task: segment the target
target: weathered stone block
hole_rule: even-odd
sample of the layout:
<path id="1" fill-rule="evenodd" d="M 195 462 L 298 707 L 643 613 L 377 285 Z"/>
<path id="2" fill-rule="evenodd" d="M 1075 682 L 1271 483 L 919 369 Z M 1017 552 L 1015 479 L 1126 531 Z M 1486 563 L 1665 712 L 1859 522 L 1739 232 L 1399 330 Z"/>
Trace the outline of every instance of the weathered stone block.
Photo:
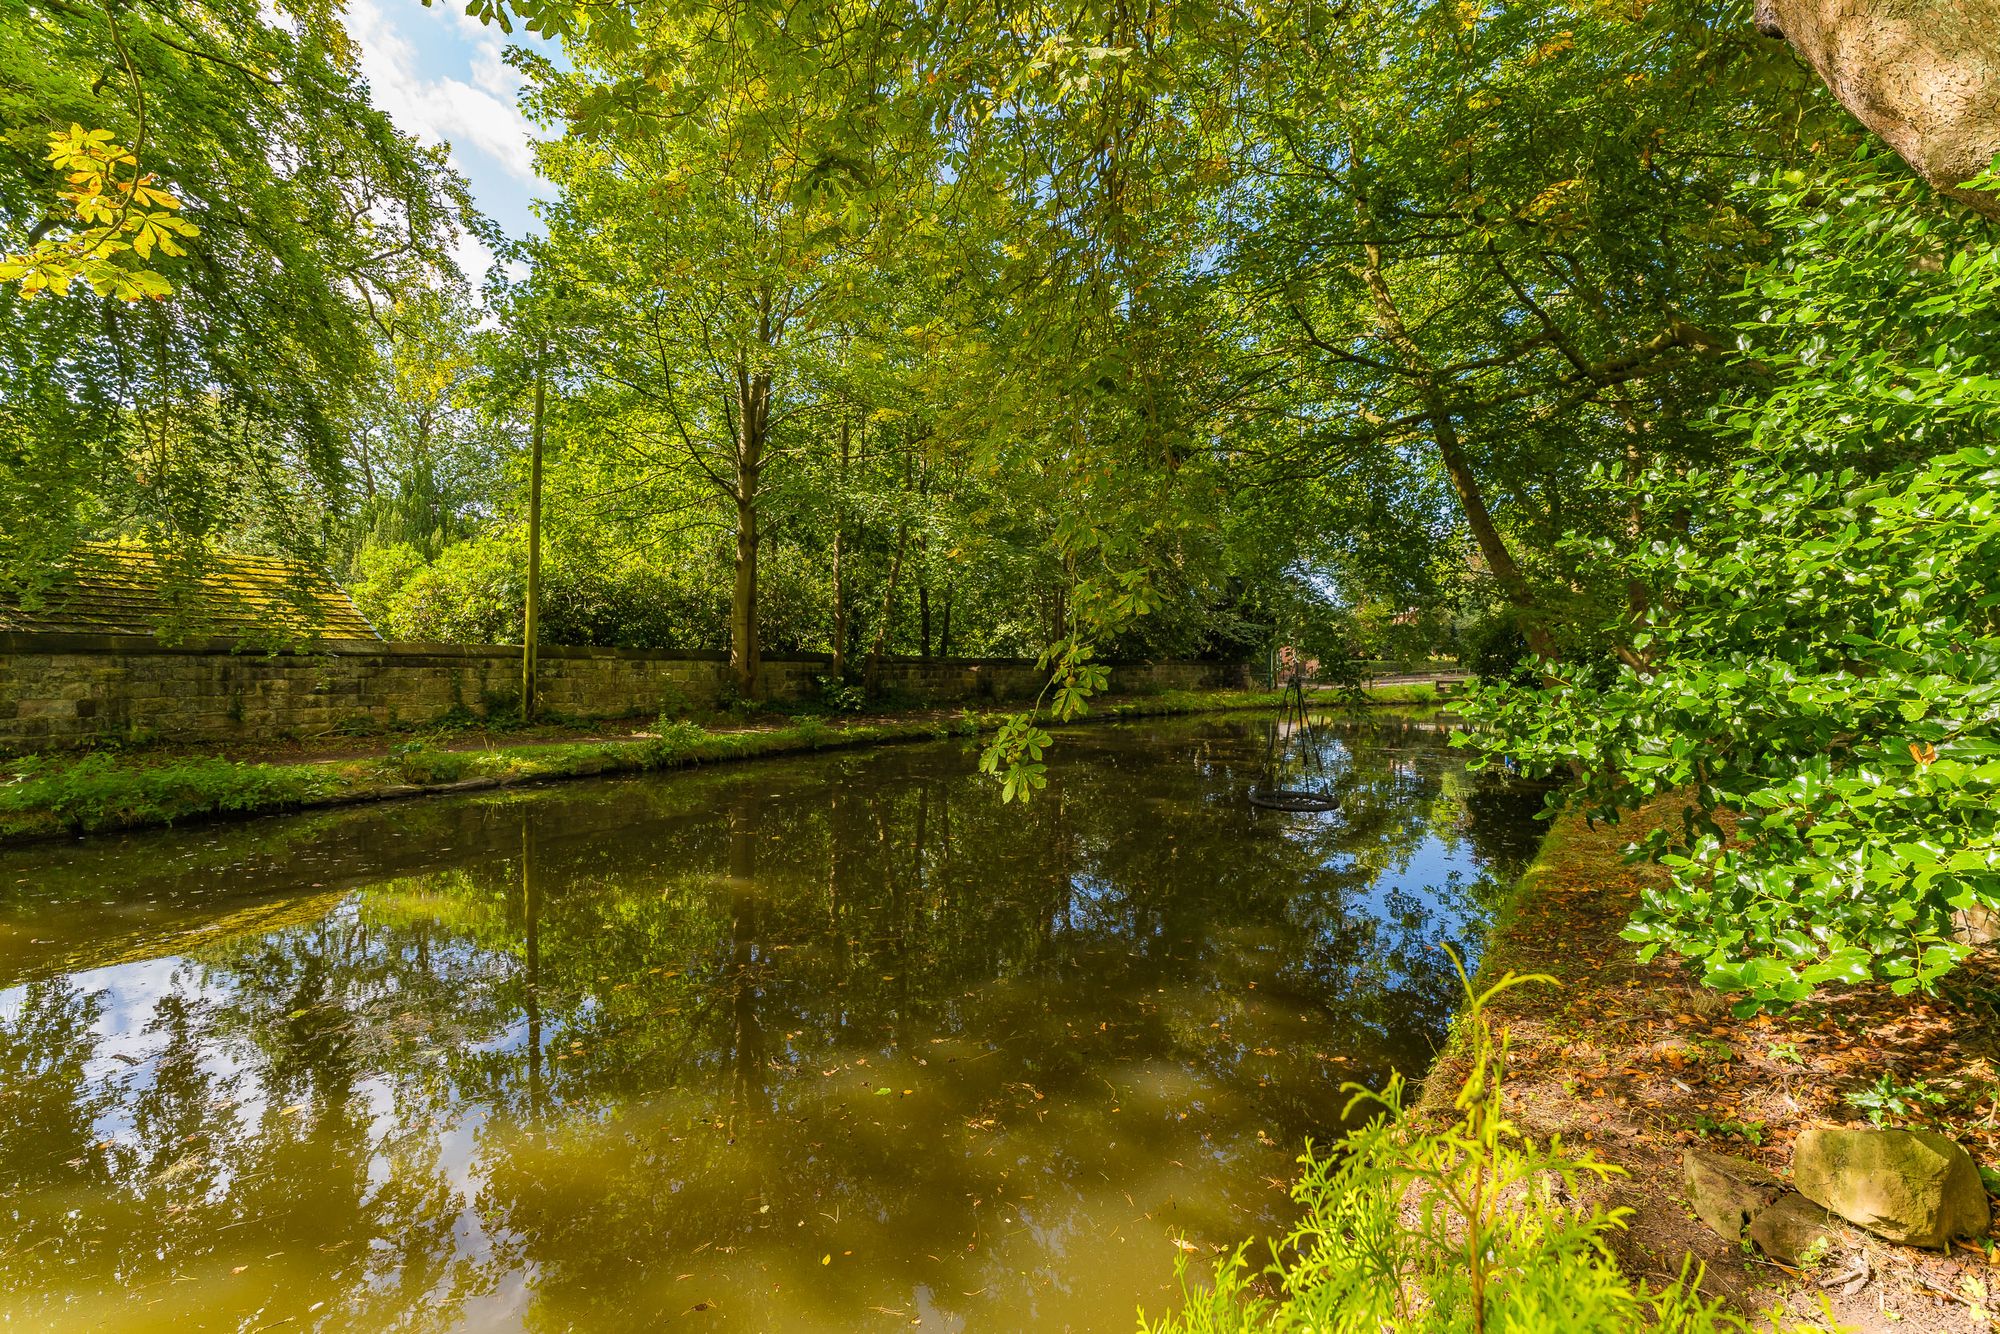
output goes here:
<path id="1" fill-rule="evenodd" d="M 1849 1221 L 1892 1240 L 1919 1246 L 1942 1247 L 1953 1237 L 1985 1237 L 1990 1226 L 1990 1211 L 1976 1166 L 1964 1148 L 1944 1136 L 1925 1130 L 1857 1129 L 1810 1127 L 1799 1136 L 1794 1148 L 1793 1178 L 1801 1194 Z"/>

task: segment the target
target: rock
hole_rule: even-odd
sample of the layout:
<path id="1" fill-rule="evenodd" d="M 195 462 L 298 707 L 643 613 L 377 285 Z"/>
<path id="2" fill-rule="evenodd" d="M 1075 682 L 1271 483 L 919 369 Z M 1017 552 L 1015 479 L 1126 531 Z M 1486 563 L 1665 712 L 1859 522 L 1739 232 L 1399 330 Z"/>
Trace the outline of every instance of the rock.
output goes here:
<path id="1" fill-rule="evenodd" d="M 1930 1131 L 1812 1127 L 1802 1132 L 1794 1148 L 1793 1177 L 1799 1192 L 1837 1215 L 1889 1239 L 1918 1246 L 1943 1247 L 1953 1236 L 1985 1237 L 1990 1225 L 1990 1212 L 1978 1171 L 1969 1154 L 1952 1140 Z"/>
<path id="2" fill-rule="evenodd" d="M 1700 1220 L 1731 1243 L 1740 1241 L 1751 1218 L 1768 1208 L 1781 1195 L 1783 1187 L 1769 1172 L 1753 1163 L 1693 1148 L 1682 1156 L 1691 1206 Z"/>
<path id="3" fill-rule="evenodd" d="M 1787 1191 L 1774 1202 L 1754 1215 L 1748 1223 L 1746 1233 L 1763 1253 L 1782 1263 L 1796 1265 L 1804 1252 L 1823 1236 L 1830 1243 L 1838 1239 L 1830 1225 L 1828 1212 L 1796 1192 Z"/>

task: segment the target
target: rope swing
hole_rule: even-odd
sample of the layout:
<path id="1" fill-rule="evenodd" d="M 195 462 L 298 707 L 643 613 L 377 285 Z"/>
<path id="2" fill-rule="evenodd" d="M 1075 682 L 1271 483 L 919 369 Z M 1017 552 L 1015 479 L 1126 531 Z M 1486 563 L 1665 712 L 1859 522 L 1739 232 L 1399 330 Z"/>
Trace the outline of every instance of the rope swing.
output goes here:
<path id="1" fill-rule="evenodd" d="M 1329 812 L 1338 808 L 1332 777 L 1326 769 L 1321 739 L 1308 711 L 1302 673 L 1295 672 L 1286 686 L 1278 716 L 1270 723 L 1265 766 L 1259 782 L 1248 793 L 1251 804 L 1264 808 L 1298 812 Z"/>

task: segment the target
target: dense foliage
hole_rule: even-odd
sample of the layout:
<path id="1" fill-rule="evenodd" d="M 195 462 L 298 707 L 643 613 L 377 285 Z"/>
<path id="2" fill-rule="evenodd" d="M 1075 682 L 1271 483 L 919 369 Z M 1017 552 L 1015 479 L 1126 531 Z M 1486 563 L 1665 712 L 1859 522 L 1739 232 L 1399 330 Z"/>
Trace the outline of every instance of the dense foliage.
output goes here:
<path id="1" fill-rule="evenodd" d="M 37 0 L 2 11 L 0 224 L 9 256 L 55 255 L 95 224 L 159 274 L 27 298 L 25 266 L 0 285 L 0 594 L 35 596 L 76 538 L 135 533 L 198 563 L 217 544 L 278 549 L 329 561 L 384 633 L 412 639 L 513 640 L 526 606 L 529 449 L 541 463 L 539 637 L 583 643 L 727 649 L 741 695 L 756 696 L 765 652 L 822 651 L 863 690 L 884 654 L 1042 654 L 1052 678 L 1040 711 L 1001 730 L 985 761 L 1011 797 L 1037 789 L 1046 715 L 1079 711 L 1119 654 L 1459 656 L 1497 686 L 1483 707 L 1513 760 L 1578 775 L 1573 799 L 1605 817 L 1668 795 L 1687 806 L 1684 834 L 1652 846 L 1677 872 L 1633 926 L 1637 939 L 1703 959 L 1709 980 L 1762 1004 L 1873 976 L 1922 987 L 1963 954 L 1954 929 L 1993 904 L 1990 506 L 1995 260 L 1990 226 L 1886 159 L 1742 1 L 1292 4 L 1254 13 L 1188 0 L 1143 8 L 699 0 L 479 5 L 562 39 L 561 60 L 517 53 L 550 194 L 537 238 L 493 241 L 504 262 L 476 296 L 443 258 L 466 207 L 459 181 L 370 107 L 336 16 L 215 1 L 81 11 Z"/>
<path id="2" fill-rule="evenodd" d="M 1549 684 L 1495 695 L 1489 713 L 1500 748 L 1538 765 L 1576 769 L 1571 801 L 1608 818 L 1660 797 L 1685 803 L 1686 838 L 1663 829 L 1651 846 L 1674 870 L 1672 887 L 1650 896 L 1629 935 L 1704 960 L 1708 984 L 1744 993 L 1746 1005 L 1799 1000 L 1821 984 L 1885 978 L 1900 992 L 1928 985 L 1968 951 L 1955 929 L 2000 907 L 2000 841 L 1996 841 L 2000 700 L 2000 526 L 1993 495 L 2000 478 L 2000 231 L 1955 203 L 1940 201 L 1899 165 L 1869 156 L 1815 175 L 1788 174 L 1766 196 L 1775 222 L 1791 240 L 1785 257 L 1752 274 L 1745 350 L 1766 368 L 1772 385 L 1729 416 L 1724 435 L 1744 450 L 1731 468 L 1650 475 L 1648 498 L 1679 518 L 1635 554 L 1599 547 L 1595 556 L 1658 593 L 1645 624 L 1625 630 L 1626 662 L 1553 667 Z"/>
<path id="3" fill-rule="evenodd" d="M 345 33 L 332 13 L 312 4 L 280 12 L 243 0 L 81 7 L 30 0 L 0 7 L 0 252 L 25 255 L 42 242 L 72 237 L 58 168 L 49 140 L 84 126 L 129 151 L 110 176 L 129 185 L 135 171 L 185 207 L 168 210 L 151 194 L 115 200 L 112 226 L 143 219 L 127 206 L 174 215 L 184 227 L 123 255 L 173 291 L 86 291 L 34 299 L 21 282 L 0 282 L 0 594 L 33 596 L 78 538 L 119 534 L 147 538 L 192 576 L 215 544 L 245 544 L 321 561 L 329 517 L 344 508 L 354 395 L 374 362 L 375 313 L 400 290 L 448 267 L 447 245 L 464 207 L 463 187 L 437 150 L 421 149 L 372 106 Z"/>

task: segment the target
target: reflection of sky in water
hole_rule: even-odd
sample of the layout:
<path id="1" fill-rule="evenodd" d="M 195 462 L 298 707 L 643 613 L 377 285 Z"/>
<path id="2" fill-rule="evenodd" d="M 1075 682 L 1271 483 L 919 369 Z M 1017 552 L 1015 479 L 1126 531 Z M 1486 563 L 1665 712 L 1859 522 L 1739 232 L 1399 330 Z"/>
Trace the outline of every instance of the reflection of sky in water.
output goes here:
<path id="1" fill-rule="evenodd" d="M 28 1152 L 1 1096 L 1 1188 L 25 1206 L 35 1259 L 0 1259 L 1 1319 L 90 1328 L 107 1309 L 146 1329 L 126 1295 L 178 1280 L 215 1322 L 380 1325 L 435 1307 L 422 1327 L 614 1326 L 702 1315 L 709 1328 L 847 1329 L 890 1309 L 932 1328 L 1128 1328 L 1133 1306 L 1165 1307 L 1178 1234 L 1217 1245 L 1278 1227 L 1297 1143 L 1333 1133 L 1340 1082 L 1425 1061 L 1456 1000 L 1433 942 L 1467 946 L 1493 875 L 1441 781 L 1460 767 L 1434 734 L 1330 740 L 1326 766 L 1355 798 L 1331 815 L 1252 810 L 1266 739 L 1254 725 L 1208 723 L 1079 733 L 1055 754 L 1050 793 L 1027 809 L 1000 807 L 958 746 L 925 747 L 321 821 L 132 841 L 98 870 L 71 849 L 59 864 L 78 892 L 0 902 L 0 930 L 85 960 L 95 948 L 130 961 L 36 972 L 99 998 L 82 1079 L 95 1093 L 92 1185 L 49 1195 L 112 1218 L 152 1267 L 93 1245 L 63 1209 L 36 1223 L 34 1201 L 69 1169 Z M 179 1081 L 192 1080 L 212 1173 L 198 1209 L 144 1174 L 176 1159 L 161 1111 L 171 999 L 186 1005 Z M 272 1200 L 316 1200 L 294 1237 L 269 1233 Z M 0 989 L 0 1030 L 27 1023 L 28 986 Z M 140 891 L 146 912 L 104 911 L 107 883 Z M 442 1226 L 435 1244 L 403 1236 L 409 1207 Z M 519 859 L 533 835 L 536 890 L 528 897 Z M 247 1295 L 212 1274 L 263 1276 Z"/>

